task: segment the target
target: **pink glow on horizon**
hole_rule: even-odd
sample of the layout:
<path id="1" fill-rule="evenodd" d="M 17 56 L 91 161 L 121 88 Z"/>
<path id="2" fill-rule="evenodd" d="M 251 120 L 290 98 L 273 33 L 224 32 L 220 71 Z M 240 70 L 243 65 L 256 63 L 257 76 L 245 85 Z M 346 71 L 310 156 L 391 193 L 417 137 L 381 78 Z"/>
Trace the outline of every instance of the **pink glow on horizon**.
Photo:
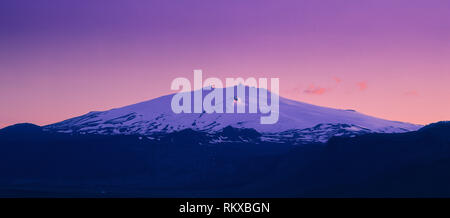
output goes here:
<path id="1" fill-rule="evenodd" d="M 450 119 L 450 10 L 450 3 L 446 1 L 387 1 L 344 1 L 287 1 L 277 4 L 273 1 L 218 1 L 214 4 L 207 1 L 173 4 L 160 2 L 156 3 L 102 4 L 101 0 L 91 4 L 75 3 L 78 7 L 58 3 L 54 12 L 50 6 L 43 11 L 31 7 L 24 9 L 27 16 L 12 13 L 21 5 L 0 7 L 2 24 L 7 32 L 0 33 L 0 127 L 22 122 L 46 125 L 89 112 L 119 107 L 147 100 L 171 93 L 170 84 L 173 79 L 181 76 L 193 79 L 193 69 L 202 69 L 204 77 L 217 77 L 223 79 L 227 77 L 280 77 L 280 96 L 323 106 L 355 110 L 381 118 L 423 124 Z"/>

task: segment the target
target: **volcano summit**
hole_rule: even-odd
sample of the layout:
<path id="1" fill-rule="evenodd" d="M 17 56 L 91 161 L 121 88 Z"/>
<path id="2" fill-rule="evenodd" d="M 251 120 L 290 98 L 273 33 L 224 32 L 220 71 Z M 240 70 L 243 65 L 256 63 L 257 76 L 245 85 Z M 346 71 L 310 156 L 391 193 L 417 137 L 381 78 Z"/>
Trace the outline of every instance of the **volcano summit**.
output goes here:
<path id="1" fill-rule="evenodd" d="M 221 131 L 228 126 L 240 129 L 253 129 L 262 134 L 261 140 L 282 141 L 287 139 L 296 141 L 297 143 L 314 142 L 325 142 L 333 136 L 353 136 L 372 132 L 383 133 L 398 133 L 418 130 L 421 125 L 386 120 L 370 116 L 351 110 L 336 109 L 317 106 L 280 97 L 279 102 L 279 121 L 271 125 L 260 124 L 261 112 L 253 113 L 205 113 L 174 113 L 171 108 L 171 102 L 175 94 L 171 94 L 147 101 L 106 111 L 98 111 L 90 112 L 84 115 L 43 127 L 48 131 L 55 131 L 63 133 L 83 134 L 128 135 L 138 135 L 150 137 L 187 129 L 213 134 Z M 225 101 L 232 101 L 236 103 L 232 106 L 242 105 L 248 107 L 250 101 L 255 101 L 255 97 L 266 97 L 272 93 L 264 96 L 253 96 L 247 93 L 253 92 L 259 93 L 256 87 L 245 87 L 246 93 L 245 100 L 237 101 L 233 96 L 224 96 Z M 212 90 L 202 90 L 202 95 L 206 97 Z M 189 92 L 193 96 L 199 90 Z M 233 91 L 237 92 L 239 86 L 235 86 Z M 225 111 L 227 105 L 221 104 Z M 267 99 L 258 99 L 267 102 Z"/>

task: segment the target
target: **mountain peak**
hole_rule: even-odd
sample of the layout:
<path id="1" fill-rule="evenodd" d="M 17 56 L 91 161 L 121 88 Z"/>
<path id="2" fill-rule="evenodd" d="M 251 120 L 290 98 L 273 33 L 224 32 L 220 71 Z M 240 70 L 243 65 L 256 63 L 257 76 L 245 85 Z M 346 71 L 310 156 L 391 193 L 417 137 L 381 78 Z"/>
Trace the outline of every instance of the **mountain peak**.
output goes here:
<path id="1" fill-rule="evenodd" d="M 239 129 L 252 129 L 263 134 L 273 134 L 298 130 L 317 131 L 331 131 L 339 135 L 337 129 L 347 124 L 351 127 L 345 127 L 347 131 L 361 132 L 361 130 L 375 132 L 383 132 L 388 133 L 413 131 L 423 127 L 419 125 L 386 120 L 362 114 L 353 110 L 343 110 L 317 106 L 279 97 L 279 121 L 274 124 L 260 124 L 261 113 L 249 113 L 247 108 L 245 113 L 204 113 L 174 113 L 171 108 L 172 94 L 143 102 L 106 111 L 96 111 L 44 127 L 45 129 L 64 133 L 124 134 L 133 135 L 150 135 L 180 131 L 185 129 L 213 133 L 221 132 L 228 126 Z M 248 107 L 249 95 L 249 89 L 255 88 L 246 86 L 245 99 L 241 102 L 235 101 L 234 107 L 242 103 Z M 320 124 L 325 124 L 319 130 L 312 128 Z M 202 90 L 204 96 L 213 90 Z M 224 101 L 229 98 L 224 91 Z M 189 92 L 192 94 L 200 90 Z"/>

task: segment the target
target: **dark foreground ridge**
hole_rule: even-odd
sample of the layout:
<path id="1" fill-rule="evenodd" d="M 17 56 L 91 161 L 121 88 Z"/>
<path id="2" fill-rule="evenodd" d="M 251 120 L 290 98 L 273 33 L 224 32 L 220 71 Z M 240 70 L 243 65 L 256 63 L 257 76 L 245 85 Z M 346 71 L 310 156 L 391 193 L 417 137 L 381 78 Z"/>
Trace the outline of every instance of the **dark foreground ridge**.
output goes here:
<path id="1" fill-rule="evenodd" d="M 164 135 L 156 139 L 141 136 L 72 134 L 66 134 L 43 131 L 41 127 L 30 124 L 18 124 L 0 130 L 0 196 L 19 197 L 450 197 L 450 122 L 441 122 L 424 127 L 418 131 L 398 134 L 369 134 L 353 137 L 335 137 L 325 144 L 297 145 L 286 143 L 272 143 L 259 140 L 260 134 L 252 129 L 237 129 L 229 127 L 214 135 L 189 129 Z M 217 139 L 211 144 L 211 136 Z"/>

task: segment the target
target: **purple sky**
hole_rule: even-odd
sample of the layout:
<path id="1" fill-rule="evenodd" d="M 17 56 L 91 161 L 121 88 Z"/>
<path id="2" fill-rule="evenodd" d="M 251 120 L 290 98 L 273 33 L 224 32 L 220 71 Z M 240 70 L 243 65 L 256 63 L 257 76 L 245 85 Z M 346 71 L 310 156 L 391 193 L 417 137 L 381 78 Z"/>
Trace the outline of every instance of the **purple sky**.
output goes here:
<path id="1" fill-rule="evenodd" d="M 2 0 L 0 7 L 0 127 L 20 122 L 32 122 L 42 126 L 94 110 L 103 110 L 135 103 L 170 93 L 170 83 L 176 77 L 184 76 L 192 79 L 193 69 L 203 69 L 205 77 L 279 77 L 281 95 L 292 99 L 329 107 L 355 109 L 361 112 L 383 118 L 423 124 L 450 119 L 450 1 L 379 0 L 373 1 L 349 0 L 337 1 L 250 1 L 236 0 L 124 1 Z"/>

